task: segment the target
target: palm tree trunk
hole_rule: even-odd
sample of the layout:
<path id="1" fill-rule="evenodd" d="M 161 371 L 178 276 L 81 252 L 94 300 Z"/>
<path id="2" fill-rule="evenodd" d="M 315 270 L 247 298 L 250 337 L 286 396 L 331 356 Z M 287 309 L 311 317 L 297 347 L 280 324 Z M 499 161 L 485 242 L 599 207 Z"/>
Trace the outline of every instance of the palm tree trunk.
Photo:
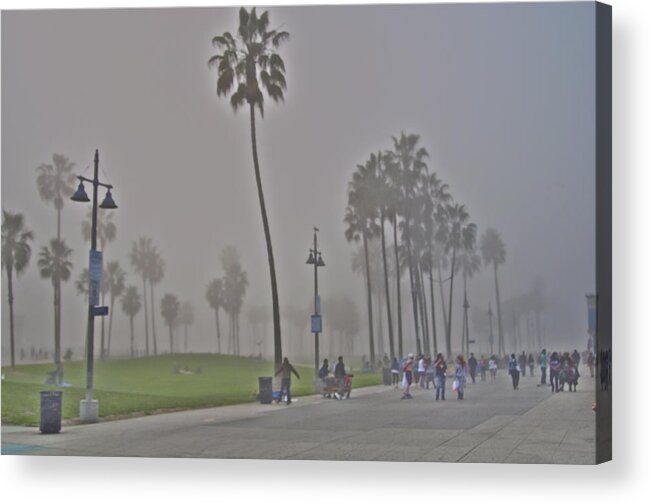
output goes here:
<path id="1" fill-rule="evenodd" d="M 423 323 L 423 347 L 426 354 L 431 356 L 431 350 L 429 336 L 429 322 L 427 314 L 426 296 L 425 293 L 422 269 L 420 263 L 417 265 L 419 294 L 419 301 L 421 314 L 421 318 Z"/>
<path id="2" fill-rule="evenodd" d="M 132 359 L 134 356 L 134 315 L 130 316 L 130 353 Z"/>
<path id="3" fill-rule="evenodd" d="M 155 302 L 153 284 L 150 279 L 151 309 L 152 333 L 153 351 L 154 355 L 157 356 L 157 343 L 155 323 Z"/>
<path id="4" fill-rule="evenodd" d="M 447 309 L 445 303 L 445 299 L 443 287 L 443 283 L 444 283 L 442 278 L 440 262 L 437 266 L 438 274 L 438 279 L 440 295 L 442 308 L 444 327 L 444 332 L 447 336 L 448 319 L 447 318 Z"/>
<path id="5" fill-rule="evenodd" d="M 142 277 L 143 281 L 143 292 L 144 304 L 145 336 L 145 355 L 149 357 L 149 345 L 148 322 L 148 311 L 146 283 L 146 278 L 144 273 Z"/>
<path id="6" fill-rule="evenodd" d="M 171 321 L 168 325 L 169 327 L 169 331 L 170 349 L 170 354 L 174 354 L 173 338 L 172 325 Z"/>
<path id="7" fill-rule="evenodd" d="M 385 221 L 384 211 L 382 211 L 380 219 L 381 221 L 381 240 L 385 286 L 385 291 L 387 315 L 389 346 L 390 356 L 392 360 L 395 356 L 394 339 L 393 335 L 392 318 L 390 300 L 389 285 L 386 254 L 384 221 Z"/>
<path id="8" fill-rule="evenodd" d="M 188 351 L 188 328 L 187 324 L 184 324 L 184 352 L 187 353 Z"/>
<path id="9" fill-rule="evenodd" d="M 60 287 L 60 282 L 56 280 L 54 287 L 54 298 L 55 320 L 55 337 L 54 360 L 55 364 L 59 365 L 60 361 L 61 351 L 60 352 L 61 344 L 60 337 L 61 333 L 60 316 L 61 310 Z"/>
<path id="10" fill-rule="evenodd" d="M 494 263 L 494 275 L 496 296 L 498 321 L 498 337 L 500 357 L 504 355 L 504 344 L 503 331 L 501 311 L 501 306 L 497 275 L 497 265 L 498 264 Z"/>
<path id="11" fill-rule="evenodd" d="M 375 369 L 375 350 L 374 345 L 373 324 L 371 282 L 369 262 L 366 229 L 363 229 L 363 241 L 365 260 L 366 275 L 367 299 L 369 334 L 369 346 L 371 369 Z"/>
<path id="12" fill-rule="evenodd" d="M 412 299 L 412 303 L 414 322 L 415 333 L 416 339 L 417 353 L 420 354 L 422 350 L 421 347 L 421 343 L 419 331 L 418 310 L 418 306 L 415 276 L 415 274 L 412 262 L 412 256 L 411 243 L 407 219 L 405 222 L 406 238 L 410 284 Z"/>
<path id="13" fill-rule="evenodd" d="M 114 297 L 115 296 L 111 295 L 110 307 L 109 316 L 108 333 L 108 337 L 106 353 L 107 360 L 110 356 L 111 339 L 112 331 L 113 310 L 114 306 Z"/>
<path id="14" fill-rule="evenodd" d="M 448 354 L 448 358 L 452 356 L 451 345 L 451 324 L 452 318 L 453 288 L 454 272 L 456 256 L 456 247 L 453 247 L 453 252 L 451 266 L 450 289 L 448 309 L 448 324 L 446 338 L 446 350 Z"/>
<path id="15" fill-rule="evenodd" d="M 435 357 L 438 353 L 437 337 L 436 326 L 435 310 L 434 293 L 434 286 L 432 266 L 432 254 L 430 249 L 429 279 L 430 281 L 430 306 L 432 325 L 433 351 Z"/>
<path id="16" fill-rule="evenodd" d="M 216 330 L 217 338 L 217 353 L 220 354 L 221 352 L 221 339 L 220 332 L 219 313 L 219 309 L 218 307 L 214 309 L 215 313 L 216 324 L 217 332 Z"/>
<path id="17" fill-rule="evenodd" d="M 382 309 L 383 302 L 382 295 L 382 291 L 381 286 L 377 286 L 376 294 L 377 306 L 377 328 L 378 342 L 377 353 L 378 359 L 382 358 L 385 352 L 384 341 L 384 329 L 382 321 L 384 317 Z"/>
<path id="18" fill-rule="evenodd" d="M 535 326 L 537 338 L 538 350 L 540 351 L 542 348 L 542 339 L 541 330 L 540 315 L 540 311 L 536 309 L 535 314 Z"/>
<path id="19" fill-rule="evenodd" d="M 13 298 L 13 285 L 12 276 L 13 270 L 11 266 L 7 264 L 6 268 L 8 283 L 8 303 L 9 307 L 10 329 L 10 342 L 11 364 L 11 368 L 14 369 L 15 367 L 15 351 L 14 328 Z"/>
<path id="20" fill-rule="evenodd" d="M 394 213 L 392 223 L 394 238 L 394 253 L 395 257 L 396 279 L 397 309 L 398 339 L 398 354 L 400 358 L 404 355 L 403 350 L 402 316 L 401 295 L 401 290 L 400 267 L 398 249 L 397 226 L 397 215 Z"/>
<path id="21" fill-rule="evenodd" d="M 267 215 L 264 198 L 257 151 L 256 132 L 254 103 L 250 102 L 250 118 L 252 149 L 255 174 L 257 189 L 263 224 L 270 272 L 273 313 L 274 337 L 274 361 L 275 369 L 280 368 L 282 361 L 282 346 L 281 335 L 280 312 L 274 259 L 271 238 Z"/>

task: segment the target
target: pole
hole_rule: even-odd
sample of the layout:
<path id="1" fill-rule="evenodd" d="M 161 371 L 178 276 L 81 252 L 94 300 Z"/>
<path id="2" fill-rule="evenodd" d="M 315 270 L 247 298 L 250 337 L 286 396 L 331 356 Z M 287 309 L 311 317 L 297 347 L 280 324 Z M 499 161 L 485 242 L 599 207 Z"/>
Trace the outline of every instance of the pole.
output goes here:
<path id="1" fill-rule="evenodd" d="M 94 356 L 94 323 L 93 306 L 89 297 L 87 333 L 87 363 L 86 386 L 86 397 L 87 405 L 90 406 L 92 400 L 93 390 Z M 91 250 L 95 252 L 97 244 L 97 198 L 98 176 L 98 169 L 99 159 L 98 150 L 96 150 L 94 158 L 94 171 L 93 184 L 91 234 Z"/>
<path id="2" fill-rule="evenodd" d="M 318 305 L 317 301 L 318 297 L 318 279 L 317 270 L 318 266 L 317 253 L 317 232 L 315 227 L 314 234 L 314 300 L 314 315 L 320 315 L 317 313 Z M 319 332 L 314 332 L 315 340 L 315 376 L 318 376 L 319 364 Z"/>
<path id="3" fill-rule="evenodd" d="M 490 337 L 489 341 L 490 341 L 491 354 L 492 356 L 494 352 L 493 345 L 493 334 L 492 317 L 493 315 L 490 303 L 489 304 L 489 309 L 488 313 L 490 322 Z"/>

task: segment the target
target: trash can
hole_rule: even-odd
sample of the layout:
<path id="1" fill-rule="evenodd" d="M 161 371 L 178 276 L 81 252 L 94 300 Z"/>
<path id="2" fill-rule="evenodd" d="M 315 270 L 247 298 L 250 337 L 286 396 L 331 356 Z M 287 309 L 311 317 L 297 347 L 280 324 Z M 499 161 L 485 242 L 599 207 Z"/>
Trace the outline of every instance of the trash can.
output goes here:
<path id="1" fill-rule="evenodd" d="M 390 368 L 383 368 L 383 385 L 387 386 L 391 386 L 392 384 L 392 373 Z"/>
<path id="2" fill-rule="evenodd" d="M 40 391 L 40 431 L 45 434 L 52 433 L 59 433 L 61 429 L 61 415 L 62 393 L 61 391 Z"/>
<path id="3" fill-rule="evenodd" d="M 261 404 L 272 404 L 272 397 L 273 387 L 272 383 L 273 381 L 272 377 L 259 377 L 259 400 Z"/>

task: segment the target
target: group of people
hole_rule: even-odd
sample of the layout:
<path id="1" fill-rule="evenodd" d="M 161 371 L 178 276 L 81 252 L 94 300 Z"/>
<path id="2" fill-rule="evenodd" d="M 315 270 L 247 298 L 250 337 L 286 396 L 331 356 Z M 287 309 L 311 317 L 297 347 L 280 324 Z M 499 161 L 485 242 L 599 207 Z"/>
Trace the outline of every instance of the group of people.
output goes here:
<path id="1" fill-rule="evenodd" d="M 458 355 L 454 362 L 454 368 L 450 374 L 446 360 L 440 352 L 434 359 L 419 353 L 416 357 L 412 352 L 400 362 L 395 357 L 391 363 L 392 383 L 395 389 L 402 385 L 403 391 L 402 399 L 410 399 L 412 385 L 424 389 L 429 389 L 432 383 L 436 393 L 436 400 L 445 400 L 446 378 L 451 374 L 453 391 L 457 392 L 457 399 L 463 400 L 465 387 L 468 377 L 474 385 L 478 376 L 484 382 L 489 375 L 492 382 L 496 381 L 497 369 L 507 369 L 512 381 L 513 390 L 518 390 L 521 376 L 526 376 L 528 367 L 530 376 L 534 377 L 536 365 L 540 368 L 541 378 L 540 385 L 547 385 L 547 369 L 549 369 L 549 378 L 552 392 L 564 391 L 567 384 L 569 391 L 576 392 L 579 376 L 579 365 L 583 356 L 575 349 L 572 353 L 554 351 L 550 356 L 544 348 L 536 358 L 533 353 L 522 352 L 519 356 L 514 353 L 501 359 L 493 354 L 487 359 L 483 354 L 478 360 L 472 352 L 466 362 L 464 355 Z M 594 377 L 595 357 L 591 350 L 587 350 L 583 357 L 585 364 L 589 367 L 591 376 Z"/>

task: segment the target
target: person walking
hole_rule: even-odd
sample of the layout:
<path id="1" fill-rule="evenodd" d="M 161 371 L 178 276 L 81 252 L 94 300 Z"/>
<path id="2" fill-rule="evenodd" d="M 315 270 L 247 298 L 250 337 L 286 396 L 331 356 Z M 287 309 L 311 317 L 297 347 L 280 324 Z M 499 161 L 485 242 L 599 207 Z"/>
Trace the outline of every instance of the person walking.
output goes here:
<path id="1" fill-rule="evenodd" d="M 474 355 L 474 353 L 470 353 L 470 357 L 468 360 L 468 367 L 471 379 L 473 384 L 475 384 L 475 379 L 478 362 Z"/>
<path id="2" fill-rule="evenodd" d="M 543 349 L 540 354 L 538 358 L 538 362 L 540 367 L 541 373 L 541 380 L 540 384 L 542 385 L 546 385 L 547 371 L 547 360 L 546 349 Z"/>
<path id="3" fill-rule="evenodd" d="M 512 379 L 513 390 L 517 390 L 519 383 L 520 371 L 519 366 L 514 353 L 512 353 L 510 359 L 508 363 L 508 372 Z"/>
<path id="4" fill-rule="evenodd" d="M 338 361 L 335 367 L 334 374 L 336 380 L 338 391 L 333 395 L 337 399 L 341 399 L 343 392 L 345 381 L 346 372 L 342 356 L 338 356 Z"/>
<path id="5" fill-rule="evenodd" d="M 561 369 L 561 362 L 558 356 L 557 352 L 553 352 L 551 356 L 549 361 L 550 375 L 550 381 L 552 392 L 559 392 L 559 376 Z"/>
<path id="6" fill-rule="evenodd" d="M 426 363 L 425 358 L 423 354 L 420 354 L 418 361 L 418 377 L 417 382 L 422 390 L 425 388 L 426 374 Z"/>
<path id="7" fill-rule="evenodd" d="M 532 353 L 530 353 L 527 358 L 527 365 L 529 366 L 530 374 L 533 378 L 534 374 L 534 368 L 535 360 Z"/>
<path id="8" fill-rule="evenodd" d="M 579 365 L 581 360 L 581 356 L 577 349 L 574 349 L 574 350 L 571 356 L 573 362 L 577 370 L 579 369 Z"/>
<path id="9" fill-rule="evenodd" d="M 466 363 L 462 355 L 459 355 L 456 360 L 454 377 L 456 386 L 457 396 L 458 400 L 464 400 L 464 388 L 466 381 Z"/>
<path id="10" fill-rule="evenodd" d="M 490 370 L 491 381 L 494 382 L 496 381 L 496 376 L 498 365 L 495 357 L 494 355 L 490 357 L 488 364 L 489 372 Z"/>
<path id="11" fill-rule="evenodd" d="M 594 378 L 595 357 L 593 352 L 590 350 L 587 357 L 586 362 L 589 368 L 590 372 L 590 376 Z"/>
<path id="12" fill-rule="evenodd" d="M 487 361 L 484 355 L 482 354 L 480 358 L 479 365 L 479 369 L 482 383 L 486 381 Z"/>
<path id="13" fill-rule="evenodd" d="M 401 399 L 412 399 L 413 397 L 410 393 L 410 387 L 413 381 L 413 375 L 414 357 L 413 353 L 409 353 L 407 358 L 403 365 L 404 379 L 406 383 L 406 386 Z"/>
<path id="14" fill-rule="evenodd" d="M 400 376 L 400 366 L 396 357 L 393 357 L 391 364 L 392 383 L 395 389 L 399 388 Z"/>
<path id="15" fill-rule="evenodd" d="M 445 400 L 445 390 L 446 380 L 447 364 L 443 355 L 439 352 L 433 365 L 434 366 L 435 376 L 436 400 Z"/>
<path id="16" fill-rule="evenodd" d="M 526 371 L 527 357 L 525 352 L 523 351 L 521 355 L 519 355 L 518 362 L 519 367 L 521 371 L 523 377 L 526 376 Z"/>
<path id="17" fill-rule="evenodd" d="M 291 404 L 291 375 L 292 373 L 296 375 L 297 379 L 300 379 L 300 375 L 290 363 L 287 357 L 285 357 L 279 369 L 276 371 L 275 376 L 281 375 L 281 388 L 279 397 L 276 402 L 279 403 L 282 398 L 284 392 L 286 395 L 286 402 L 288 405 Z"/>

